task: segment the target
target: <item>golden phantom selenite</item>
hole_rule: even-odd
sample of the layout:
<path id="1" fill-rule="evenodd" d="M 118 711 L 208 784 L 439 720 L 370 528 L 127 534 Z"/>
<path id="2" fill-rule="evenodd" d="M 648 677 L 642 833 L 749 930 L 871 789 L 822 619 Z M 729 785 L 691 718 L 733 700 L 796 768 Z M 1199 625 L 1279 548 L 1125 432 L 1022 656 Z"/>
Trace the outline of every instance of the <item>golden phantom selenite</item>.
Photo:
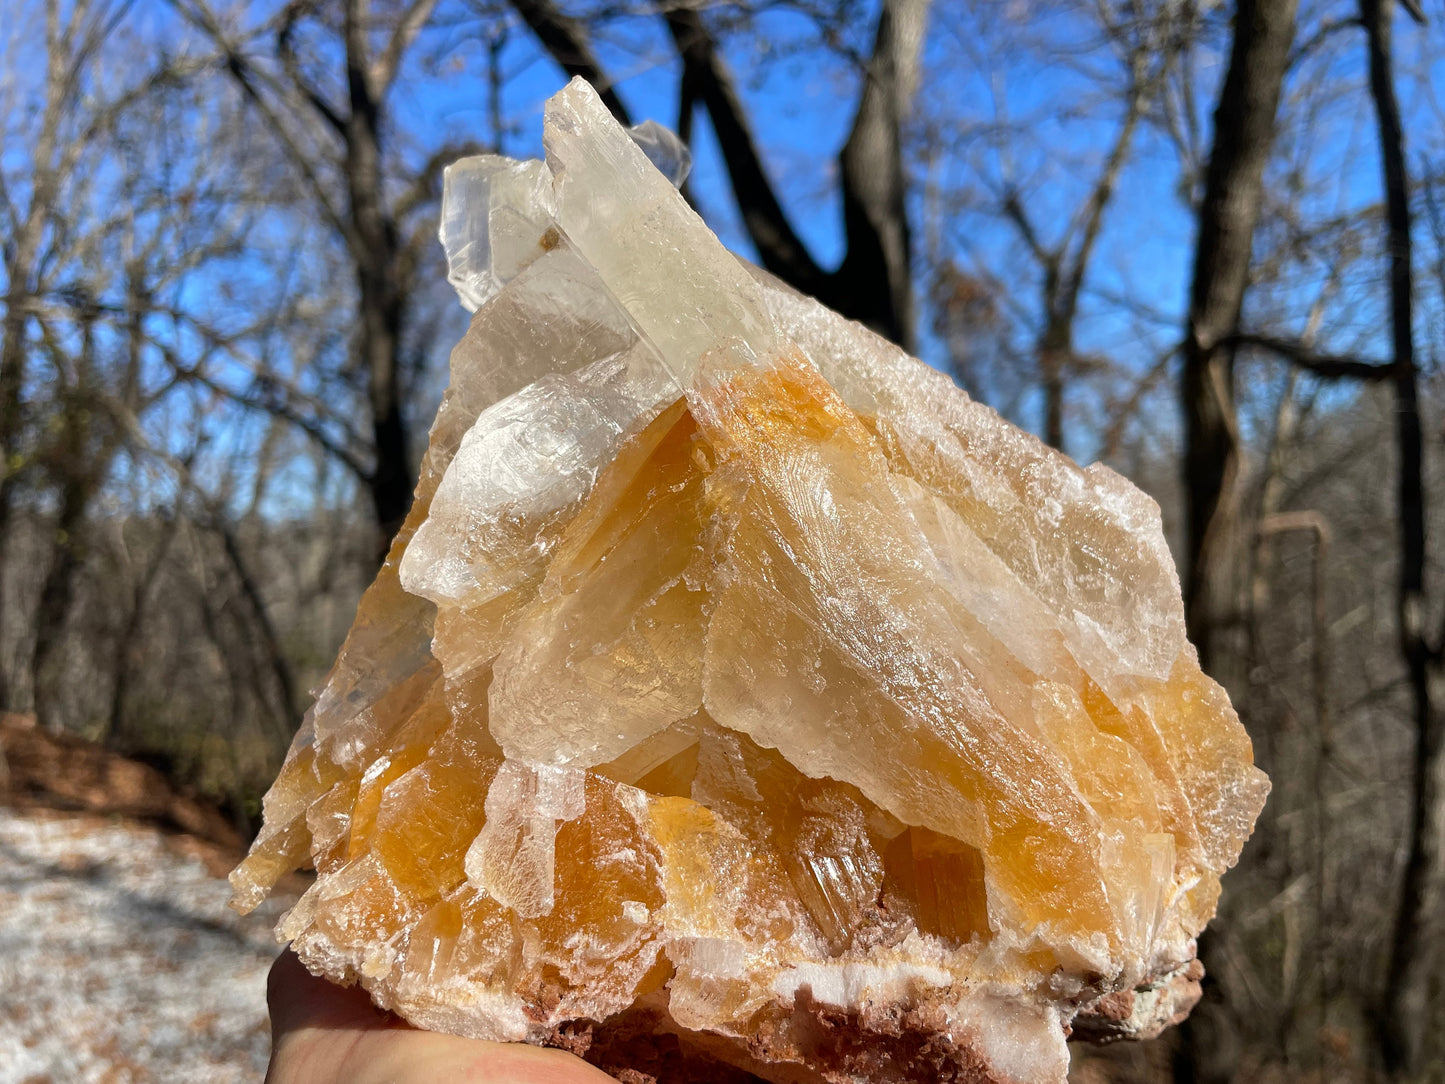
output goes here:
<path id="1" fill-rule="evenodd" d="M 265 804 L 265 828 L 232 879 L 239 908 L 253 908 L 285 872 L 313 862 L 318 879 L 278 927 L 313 972 L 365 986 L 375 1000 L 420 1026 L 484 1038 L 560 1044 L 633 1079 L 1062 1081 L 1069 1023 L 1105 1003 L 1145 1034 L 1188 1008 L 1195 943 L 1269 790 L 1225 693 L 1202 673 L 1184 634 L 1178 584 L 1153 502 L 1104 467 L 1081 468 L 998 418 L 918 361 L 730 257 L 584 85 L 575 82 L 547 107 L 548 163 L 471 158 L 450 170 L 442 230 L 458 291 L 475 310 L 423 463 L 415 504 Z"/>

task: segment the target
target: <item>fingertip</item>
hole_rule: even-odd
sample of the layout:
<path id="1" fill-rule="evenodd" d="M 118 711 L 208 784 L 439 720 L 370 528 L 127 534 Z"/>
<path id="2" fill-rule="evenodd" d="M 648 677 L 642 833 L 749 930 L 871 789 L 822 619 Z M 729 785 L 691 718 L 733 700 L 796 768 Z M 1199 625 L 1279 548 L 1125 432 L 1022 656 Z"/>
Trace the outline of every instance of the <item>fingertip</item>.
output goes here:
<path id="1" fill-rule="evenodd" d="M 268 978 L 267 997 L 272 1026 L 272 1057 L 266 1080 L 272 1084 L 316 1083 L 333 1081 L 446 1079 L 481 1084 L 605 1084 L 613 1078 L 568 1053 L 517 1043 L 500 1043 L 416 1030 L 395 1015 L 376 1008 L 361 986 L 343 987 L 311 974 L 289 946 L 274 961 Z"/>
<path id="2" fill-rule="evenodd" d="M 320 1028 L 329 1030 L 394 1028 L 406 1026 L 396 1016 L 375 1007 L 366 991 L 358 985 L 344 987 L 312 974 L 288 945 L 276 959 L 268 975 L 267 1002 L 271 1020 L 273 1039 L 304 1028 Z"/>

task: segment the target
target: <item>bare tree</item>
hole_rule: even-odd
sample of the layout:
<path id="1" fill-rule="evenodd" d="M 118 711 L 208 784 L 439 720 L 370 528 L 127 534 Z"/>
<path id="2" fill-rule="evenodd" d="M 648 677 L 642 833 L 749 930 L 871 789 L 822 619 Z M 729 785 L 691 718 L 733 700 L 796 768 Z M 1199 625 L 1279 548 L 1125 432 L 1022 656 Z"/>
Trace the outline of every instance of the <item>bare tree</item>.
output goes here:
<path id="1" fill-rule="evenodd" d="M 1262 349 L 1321 379 L 1386 383 L 1392 390 L 1395 438 L 1397 562 L 1395 625 L 1411 705 L 1414 745 L 1408 773 L 1411 781 L 1404 842 L 1405 862 L 1398 901 L 1390 922 L 1388 954 L 1373 1019 L 1380 1056 L 1388 1072 L 1399 1079 L 1415 1079 L 1423 1070 L 1422 1051 L 1442 1007 L 1441 995 L 1430 987 L 1439 961 L 1433 950 L 1441 912 L 1445 910 L 1445 701 L 1440 685 L 1445 673 L 1445 627 L 1433 637 L 1426 626 L 1427 498 L 1420 370 L 1414 349 L 1413 235 L 1404 128 L 1394 86 L 1391 0 L 1360 0 L 1359 23 L 1365 30 L 1369 93 L 1375 109 L 1382 180 L 1388 276 L 1390 358 L 1386 362 L 1318 353 L 1302 342 L 1276 336 L 1243 333 L 1233 336 L 1234 343 Z M 1419 11 L 1406 7 L 1418 21 Z"/>
<path id="2" fill-rule="evenodd" d="M 0 378 L 0 588 L 5 590 L 6 609 L 21 605 L 9 592 L 16 571 L 7 557 L 21 484 L 52 496 L 55 513 L 48 526 L 49 544 L 31 571 L 40 584 L 34 615 L 20 615 L 31 627 L 18 646 L 15 674 L 0 664 L 0 696 L 19 707 L 15 689 L 5 690 L 7 676 L 27 684 L 42 720 L 54 723 L 41 676 L 60 645 L 92 536 L 86 520 L 126 440 L 99 404 L 112 395 L 136 413 L 144 413 L 143 362 L 146 321 L 158 311 L 157 294 L 233 243 L 223 230 L 183 254 L 173 248 L 181 203 L 165 204 L 187 194 L 174 188 L 163 193 L 126 158 L 124 128 L 138 112 L 205 69 L 185 57 L 158 56 L 116 72 L 103 54 L 107 40 L 128 11 L 128 5 L 88 1 L 66 6 L 51 1 L 44 9 L 44 73 L 24 206 L 0 183 L 0 203 L 15 232 L 5 251 L 6 299 Z M 199 224 L 206 216 L 186 215 Z"/>
<path id="3" fill-rule="evenodd" d="M 1393 382 L 1395 403 L 1400 564 L 1397 609 L 1398 632 L 1412 700 L 1415 738 L 1403 883 L 1394 920 L 1379 1020 L 1381 1051 L 1387 1069 L 1400 1079 L 1415 1079 L 1423 1069 L 1421 1056 L 1427 1030 L 1439 1027 L 1445 996 L 1430 986 L 1441 956 L 1434 950 L 1445 905 L 1445 687 L 1445 629 L 1433 641 L 1425 626 L 1426 509 L 1419 376 L 1413 344 L 1413 250 L 1404 129 L 1395 92 L 1392 65 L 1392 0 L 1360 0 L 1360 16 L 1367 38 L 1370 95 L 1375 106 L 1386 208 Z"/>
<path id="4" fill-rule="evenodd" d="M 108 6 L 79 1 L 64 12 L 58 0 L 48 0 L 44 8 L 44 73 L 36 130 L 32 135 L 28 200 L 0 188 L 7 238 L 3 246 L 6 310 L 0 326 L 0 572 L 6 567 L 5 556 L 21 473 L 22 397 L 31 350 L 36 301 L 43 288 L 40 276 L 44 245 L 60 205 L 60 191 L 87 142 L 74 131 L 80 100 L 79 83 L 103 38 L 113 26 L 113 15 Z M 6 668 L 0 664 L 0 707 L 11 707 Z M 7 604 L 5 576 L 0 575 L 0 620 L 4 619 Z"/>
<path id="5" fill-rule="evenodd" d="M 1186 618 L 1203 667 L 1218 679 L 1227 661 L 1221 643 L 1235 603 L 1235 522 L 1240 446 L 1234 390 L 1234 349 L 1228 339 L 1237 329 L 1243 308 L 1255 231 L 1263 204 L 1264 171 L 1274 143 L 1276 117 L 1295 30 L 1296 0 L 1238 0 L 1230 58 L 1214 117 L 1214 134 L 1199 211 L 1192 284 L 1182 352 L 1181 400 L 1185 418 L 1184 489 L 1186 503 L 1185 584 Z M 1203 1018 L 1189 1021 L 1175 1069 L 1176 1080 L 1229 1080 L 1238 1053 L 1200 1035 Z M 1205 942 L 1200 949 L 1207 968 L 1215 966 Z"/>
<path id="6" fill-rule="evenodd" d="M 1263 203 L 1263 175 L 1274 141 L 1276 116 L 1295 30 L 1296 0 L 1239 0 L 1232 48 L 1215 115 L 1215 132 L 1199 214 L 1190 302 L 1183 347 L 1182 404 L 1185 417 L 1184 489 L 1186 495 L 1185 596 L 1190 632 L 1206 671 L 1217 674 L 1219 637 L 1230 623 L 1234 603 L 1232 550 L 1239 448 L 1234 385 L 1234 349 L 1229 340 L 1238 328 L 1248 279 L 1254 234 Z"/>
<path id="7" fill-rule="evenodd" d="M 1056 448 L 1064 448 L 1064 408 L 1067 387 L 1080 365 L 1075 343 L 1081 293 L 1110 207 L 1139 130 L 1195 30 L 1193 14 L 1189 9 L 1152 9 L 1139 2 L 1117 9 L 1101 5 L 1096 16 L 1111 52 L 1116 53 L 1123 75 L 1122 106 L 1112 138 L 1102 162 L 1074 212 L 1051 241 L 1016 184 L 1008 180 L 1000 201 L 1003 214 L 1013 225 L 1039 270 L 1041 322 L 1036 334 L 1034 349 L 1044 404 L 1043 439 Z"/>
<path id="8" fill-rule="evenodd" d="M 243 40 L 202 0 L 176 0 L 178 8 L 220 49 L 225 67 L 281 148 L 323 222 L 342 243 L 354 280 L 357 329 L 351 348 L 351 374 L 363 384 L 369 417 L 366 433 L 351 434 L 341 457 L 355 470 L 369 493 L 378 528 L 378 562 L 410 505 L 412 491 L 411 440 L 405 413 L 406 346 L 421 287 L 421 271 L 434 241 L 434 207 L 443 166 L 480 148 L 471 141 L 435 147 L 419 170 L 408 171 L 392 148 L 391 98 L 404 62 L 433 14 L 437 0 L 414 0 L 383 17 L 373 12 L 367 0 L 349 0 L 340 6 L 338 40 L 304 58 L 297 44 L 304 26 L 324 35 L 333 29 L 328 9 L 312 0 L 290 0 L 274 19 Z M 304 424 L 311 413 L 283 386 L 269 380 L 250 401 Z"/>

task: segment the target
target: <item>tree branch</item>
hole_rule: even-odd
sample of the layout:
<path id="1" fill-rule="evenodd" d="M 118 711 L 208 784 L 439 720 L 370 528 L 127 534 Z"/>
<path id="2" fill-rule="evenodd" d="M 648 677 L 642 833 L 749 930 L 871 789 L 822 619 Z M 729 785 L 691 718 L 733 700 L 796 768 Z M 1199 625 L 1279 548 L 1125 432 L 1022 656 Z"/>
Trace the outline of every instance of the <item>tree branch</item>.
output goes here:
<path id="1" fill-rule="evenodd" d="M 323 450 L 345 466 L 364 482 L 372 476 L 372 469 L 363 458 L 331 436 L 321 422 L 304 414 L 289 401 L 289 397 L 298 394 L 273 375 L 261 373 L 254 374 L 255 393 L 250 394 L 227 387 L 203 373 L 198 366 L 185 364 L 169 346 L 151 339 L 151 344 L 161 353 L 175 376 L 174 383 L 185 382 L 197 384 L 216 395 L 245 409 L 261 411 L 295 425 Z"/>
<path id="2" fill-rule="evenodd" d="M 756 247 L 763 266 L 803 292 L 817 296 L 822 293 L 826 276 L 791 226 L 770 183 L 732 79 L 699 13 L 691 7 L 668 7 L 663 14 L 684 68 L 685 87 L 705 106 L 721 148 L 733 191 L 748 234 Z"/>
<path id="3" fill-rule="evenodd" d="M 212 527 L 221 535 L 227 557 L 258 622 L 262 639 L 288 714 L 296 709 L 293 677 L 258 587 L 242 559 L 238 542 L 217 500 L 204 491 L 192 472 L 190 462 L 158 447 L 148 439 L 136 415 L 124 404 L 109 395 L 98 400 L 102 408 L 109 414 L 119 430 L 129 437 L 133 450 L 153 457 L 171 469 L 182 489 L 190 491 L 209 515 Z"/>
<path id="4" fill-rule="evenodd" d="M 437 0 L 413 0 L 398 22 L 380 58 L 373 64 L 370 76 L 375 96 L 379 98 L 384 96 L 395 78 L 405 52 L 430 17 L 436 6 Z"/>
<path id="5" fill-rule="evenodd" d="M 1288 66 L 1292 70 L 1325 44 L 1338 33 L 1345 30 L 1363 28 L 1362 19 L 1356 16 L 1323 20 L 1310 36 L 1296 46 L 1289 57 Z"/>
<path id="6" fill-rule="evenodd" d="M 358 243 L 355 232 L 338 210 L 305 153 L 257 87 L 254 71 L 245 58 L 229 40 L 211 12 L 201 3 L 189 5 L 180 0 L 173 0 L 176 8 L 184 17 L 209 37 L 221 51 L 223 65 L 230 73 L 245 96 L 250 99 L 277 138 L 281 141 L 294 165 L 312 191 L 328 224 L 354 248 Z"/>
<path id="7" fill-rule="evenodd" d="M 1125 400 L 1114 409 L 1114 415 L 1105 433 L 1099 459 L 1106 462 L 1118 454 L 1129 421 L 1134 415 L 1143 399 L 1168 371 L 1169 364 L 1179 351 L 1181 345 L 1176 342 L 1171 344 L 1157 356 L 1152 364 L 1139 378 Z"/>
<path id="8" fill-rule="evenodd" d="M 1066 295 L 1060 308 L 1072 319 L 1092 251 L 1102 229 L 1104 214 L 1113 196 L 1118 179 L 1129 156 L 1135 131 L 1142 117 L 1147 93 L 1137 62 L 1131 80 L 1128 105 L 1113 147 L 1089 197 L 1082 232 L 1064 281 Z"/>
<path id="9" fill-rule="evenodd" d="M 511 0 L 511 5 L 559 66 L 571 77 L 581 76 L 597 90 L 607 108 L 622 125 L 630 127 L 632 122 L 625 106 L 617 95 L 610 80 L 606 77 L 591 47 L 585 27 L 577 20 L 561 11 L 552 0 Z"/>
<path id="10" fill-rule="evenodd" d="M 1395 368 L 1388 363 L 1365 361 L 1353 357 L 1317 353 L 1305 342 L 1257 333 L 1240 332 L 1226 338 L 1221 345 L 1228 347 L 1245 347 L 1263 350 L 1281 358 L 1321 379 L 1338 380 L 1382 381 L 1393 378 Z"/>
<path id="11" fill-rule="evenodd" d="M 256 394 L 252 395 L 230 389 L 195 370 L 184 370 L 181 375 L 243 408 L 262 411 L 296 426 L 321 448 L 353 472 L 361 481 L 366 482 L 372 475 L 372 467 L 329 435 L 321 424 L 303 414 L 288 402 L 275 378 L 260 377 L 257 381 L 258 389 Z"/>
<path id="12" fill-rule="evenodd" d="M 689 68 L 684 64 L 679 78 L 676 134 L 685 147 L 692 153 L 694 116 L 698 103 L 698 96 Z M 697 205 L 692 192 L 689 178 L 684 178 L 679 191 L 688 204 L 696 210 Z"/>
<path id="13" fill-rule="evenodd" d="M 272 669 L 288 721 L 292 720 L 297 709 L 294 677 L 257 581 L 246 564 L 233 526 L 214 501 L 204 501 L 212 517 L 212 526 L 222 538 L 224 551 L 252 612 L 260 633 L 260 640 Z"/>
<path id="14" fill-rule="evenodd" d="M 1006 217 L 1013 222 L 1025 244 L 1041 265 L 1047 267 L 1057 263 L 1058 255 L 1043 245 L 1029 218 L 1016 189 L 1010 188 L 1003 199 L 1002 208 Z"/>
<path id="15" fill-rule="evenodd" d="M 346 133 L 346 121 L 331 107 L 322 94 L 308 83 L 300 68 L 299 61 L 292 47 L 292 34 L 299 20 L 313 8 L 315 0 L 292 0 L 282 11 L 276 37 L 277 50 L 284 70 L 298 91 L 324 121 L 338 134 L 344 137 Z"/>

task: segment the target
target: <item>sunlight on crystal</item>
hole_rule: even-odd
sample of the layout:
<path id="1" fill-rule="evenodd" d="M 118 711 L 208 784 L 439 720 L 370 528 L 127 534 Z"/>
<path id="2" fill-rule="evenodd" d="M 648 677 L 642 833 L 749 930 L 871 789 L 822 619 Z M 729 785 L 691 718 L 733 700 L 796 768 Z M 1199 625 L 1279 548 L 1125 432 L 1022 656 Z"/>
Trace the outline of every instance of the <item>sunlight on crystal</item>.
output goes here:
<path id="1" fill-rule="evenodd" d="M 252 909 L 286 871 L 313 862 L 319 879 L 279 928 L 312 971 L 365 988 L 416 1025 L 472 1036 L 565 1045 L 612 1069 L 625 1063 L 627 1034 L 676 1036 L 662 1079 L 706 1078 L 698 1066 L 726 1061 L 767 1080 L 871 1080 L 882 1057 L 898 1079 L 1064 1080 L 1066 1024 L 1100 997 L 1180 977 L 1269 789 L 1225 694 L 1197 666 L 1155 503 L 1103 466 L 1082 469 L 976 403 L 929 367 L 730 256 L 586 85 L 576 80 L 547 106 L 546 165 L 471 158 L 449 169 L 441 234 L 461 300 L 477 313 L 457 350 L 412 510 L 265 805 L 265 828 L 232 879 L 237 907 Z M 684 170 L 672 143 L 652 131 L 649 153 Z"/>

